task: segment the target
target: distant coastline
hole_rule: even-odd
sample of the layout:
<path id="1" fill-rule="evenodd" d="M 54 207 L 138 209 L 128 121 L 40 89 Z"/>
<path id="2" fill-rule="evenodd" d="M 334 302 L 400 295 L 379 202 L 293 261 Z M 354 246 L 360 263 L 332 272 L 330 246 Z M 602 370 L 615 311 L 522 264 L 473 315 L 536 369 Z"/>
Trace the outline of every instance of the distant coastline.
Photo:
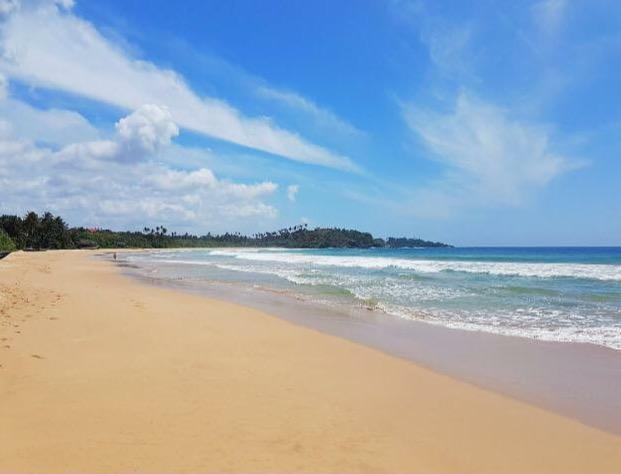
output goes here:
<path id="1" fill-rule="evenodd" d="M 116 231 L 97 228 L 69 227 L 62 218 L 47 212 L 40 216 L 34 212 L 29 212 L 23 218 L 15 215 L 0 215 L 0 251 L 87 248 L 186 248 L 209 247 L 244 247 L 323 248 L 446 248 L 452 245 L 417 238 L 400 237 L 376 238 L 370 233 L 351 229 L 337 228 L 316 228 L 310 230 L 306 224 L 284 228 L 274 232 L 257 233 L 249 236 L 236 233 L 194 235 L 187 233 L 181 234 L 170 232 L 163 225 L 152 228 L 145 227 L 142 231 Z"/>

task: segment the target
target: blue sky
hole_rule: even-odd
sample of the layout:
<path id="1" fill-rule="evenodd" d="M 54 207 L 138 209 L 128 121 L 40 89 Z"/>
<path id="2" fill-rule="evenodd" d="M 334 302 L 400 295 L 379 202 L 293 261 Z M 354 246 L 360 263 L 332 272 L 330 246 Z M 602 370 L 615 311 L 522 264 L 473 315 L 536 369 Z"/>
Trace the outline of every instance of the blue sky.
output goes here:
<path id="1" fill-rule="evenodd" d="M 381 235 L 412 235 L 464 245 L 621 245 L 621 4 L 613 0 L 462 1 L 240 1 L 220 2 L 0 0 L 0 212 L 51 211 L 64 215 L 71 224 L 135 229 L 160 224 L 179 231 L 204 232 L 269 230 L 306 221 L 310 225 L 354 227 Z"/>

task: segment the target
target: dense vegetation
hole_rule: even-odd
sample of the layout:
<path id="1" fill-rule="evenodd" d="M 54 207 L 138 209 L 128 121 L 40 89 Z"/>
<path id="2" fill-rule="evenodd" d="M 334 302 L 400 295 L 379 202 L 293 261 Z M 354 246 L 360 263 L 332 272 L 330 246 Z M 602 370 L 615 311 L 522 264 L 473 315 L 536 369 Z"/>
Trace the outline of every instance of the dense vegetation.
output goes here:
<path id="1" fill-rule="evenodd" d="M 4 228 L 0 228 L 0 253 L 9 252 L 15 250 L 15 245 L 11 238 L 8 235 L 3 229 Z"/>
<path id="2" fill-rule="evenodd" d="M 51 213 L 47 212 L 41 217 L 34 212 L 30 212 L 23 218 L 12 215 L 6 215 L 0 216 L 0 226 L 8 235 L 17 248 L 22 249 L 28 248 L 39 249 L 56 249 L 71 248 L 75 247 L 75 243 L 72 239 L 66 224 L 61 217 L 54 217 Z"/>
<path id="3" fill-rule="evenodd" d="M 29 250 L 87 248 L 99 247 L 104 248 L 158 248 L 193 247 L 217 247 L 226 246 L 249 247 L 326 248 L 330 247 L 345 248 L 397 247 L 445 247 L 442 243 L 425 241 L 420 239 L 390 238 L 386 241 L 375 238 L 369 233 L 346 229 L 332 228 L 322 228 L 308 229 L 306 225 L 299 225 L 273 232 L 261 233 L 247 236 L 236 233 L 227 233 L 219 235 L 208 234 L 201 236 L 171 233 L 163 226 L 153 229 L 146 227 L 141 231 L 114 231 L 101 229 L 69 228 L 61 217 L 56 217 L 47 212 L 41 216 L 31 212 L 22 217 L 11 215 L 0 215 L 0 251 L 5 244 L 7 251 L 15 248 Z"/>
<path id="4" fill-rule="evenodd" d="M 421 247 L 450 247 L 449 245 L 439 242 L 432 242 L 423 240 L 419 238 L 411 238 L 401 237 L 397 238 L 393 237 L 389 237 L 385 242 L 385 246 L 391 248 L 402 248 L 406 247 L 410 248 Z"/>

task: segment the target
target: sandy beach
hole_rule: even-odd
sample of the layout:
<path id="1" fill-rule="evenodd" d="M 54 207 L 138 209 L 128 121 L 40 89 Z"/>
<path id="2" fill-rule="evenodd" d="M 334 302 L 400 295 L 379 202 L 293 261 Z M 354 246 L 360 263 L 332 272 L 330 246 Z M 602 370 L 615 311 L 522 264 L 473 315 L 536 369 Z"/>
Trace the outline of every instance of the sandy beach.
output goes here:
<path id="1" fill-rule="evenodd" d="M 119 269 L 85 251 L 57 251 L 41 253 L 13 253 L 0 262 L 0 473 L 206 473 L 210 472 L 271 473 L 311 472 L 426 473 L 616 473 L 621 471 L 621 438 L 536 407 L 461 382 L 367 347 L 306 328 L 240 305 L 143 284 L 121 275 Z"/>

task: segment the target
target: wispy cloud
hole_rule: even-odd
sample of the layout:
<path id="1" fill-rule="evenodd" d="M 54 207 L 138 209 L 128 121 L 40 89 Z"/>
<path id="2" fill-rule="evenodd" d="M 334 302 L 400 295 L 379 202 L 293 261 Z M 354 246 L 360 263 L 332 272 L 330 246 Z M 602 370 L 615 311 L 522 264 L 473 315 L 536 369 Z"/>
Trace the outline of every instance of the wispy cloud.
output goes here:
<path id="1" fill-rule="evenodd" d="M 347 157 L 305 140 L 296 134 L 278 127 L 269 118 L 249 118 L 227 103 L 215 98 L 201 98 L 191 89 L 180 75 L 171 70 L 163 69 L 149 62 L 136 59 L 100 34 L 92 24 L 74 15 L 67 4 L 60 8 L 55 2 L 34 2 L 9 10 L 0 27 L 0 70 L 10 77 L 38 86 L 67 91 L 133 111 L 146 103 L 156 103 L 168 106 L 175 122 L 184 128 L 216 138 L 297 161 L 346 170 L 357 170 L 356 165 Z"/>
<path id="2" fill-rule="evenodd" d="M 82 140 L 96 140 L 100 134 L 82 115 L 73 111 L 55 109 L 39 110 L 23 102 L 7 97 L 5 88 L 5 95 L 0 94 L 0 116 L 5 122 L 5 126 L 9 128 L 14 135 L 30 140 L 55 146 L 62 146 L 66 144 Z M 0 74 L 0 90 L 3 78 Z"/>
<path id="3" fill-rule="evenodd" d="M 461 93 L 457 99 L 453 110 L 446 113 L 419 109 L 413 106 L 405 107 L 404 112 L 407 123 L 434 159 L 446 166 L 445 176 L 424 192 L 433 196 L 433 201 L 445 206 L 466 205 L 520 205 L 534 192 L 562 174 L 580 166 L 580 162 L 568 158 L 557 152 L 549 129 L 543 126 L 514 119 L 508 111 Z"/>
<path id="4" fill-rule="evenodd" d="M 566 13 L 567 7 L 567 0 L 541 0 L 534 4 L 532 8 L 534 19 L 539 28 L 547 35 L 553 35 L 557 33 L 562 25 L 562 22 Z"/>
<path id="5" fill-rule="evenodd" d="M 423 29 L 421 38 L 428 46 L 430 57 L 432 61 L 439 70 L 443 72 L 474 78 L 472 63 L 474 59 L 474 54 L 471 48 L 471 43 L 474 32 L 474 27 L 470 24 L 466 24 L 458 26 L 441 25 L 437 24 L 432 26 L 428 24 Z"/>
<path id="6" fill-rule="evenodd" d="M 305 114 L 315 121 L 316 124 L 325 129 L 331 130 L 335 133 L 358 136 L 364 133 L 351 124 L 342 119 L 328 109 L 321 107 L 309 99 L 302 96 L 295 92 L 276 89 L 265 85 L 262 85 L 256 88 L 256 93 L 261 97 L 278 102 L 292 109 Z"/>
<path id="7" fill-rule="evenodd" d="M 7 15 L 15 11 L 19 8 L 20 4 L 20 0 L 0 0 L 0 15 Z"/>
<path id="8" fill-rule="evenodd" d="M 238 64 L 234 64 L 213 53 L 200 49 L 177 36 L 166 37 L 165 33 L 160 36 L 161 46 L 169 50 L 171 56 L 188 62 L 201 71 L 201 74 L 209 84 L 217 87 L 220 84 L 225 84 L 227 90 L 232 91 L 253 101 L 260 100 L 261 108 L 270 111 L 274 110 L 293 120 L 295 126 L 313 133 L 318 132 L 318 136 L 327 138 L 331 143 L 349 139 L 365 137 L 367 134 L 329 107 L 293 88 L 277 86 L 264 77 L 251 73 L 243 68 Z"/>
<path id="9" fill-rule="evenodd" d="M 425 183 L 401 192 L 403 207 L 421 217 L 450 217 L 459 209 L 522 205 L 562 174 L 584 165 L 584 161 L 568 156 L 574 154 L 568 138 L 563 136 L 562 127 L 554 125 L 554 118 L 542 111 L 542 104 L 559 90 L 566 75 L 561 78 L 551 66 L 552 60 L 543 63 L 541 49 L 537 42 L 546 42 L 562 28 L 566 18 L 569 3 L 565 0 L 542 0 L 531 3 L 531 9 L 505 10 L 477 2 L 456 16 L 437 2 L 393 0 L 392 8 L 427 48 L 429 56 L 428 79 L 424 86 L 431 94 L 418 94 L 416 104 L 410 100 L 402 109 L 404 117 L 419 145 L 417 156 L 435 160 L 440 166 L 435 176 L 430 175 Z M 519 69 L 525 73 L 514 80 L 508 72 Z M 489 53 L 500 48 L 506 51 L 506 56 Z M 541 80 L 527 82 L 522 78 L 533 76 Z M 498 70 L 505 65 L 508 71 Z"/>
<path id="10" fill-rule="evenodd" d="M 441 74 L 469 80 L 477 80 L 473 64 L 476 59 L 476 51 L 473 47 L 474 39 L 477 32 L 476 24 L 467 18 L 461 18 L 459 23 L 449 21 L 439 15 L 432 12 L 433 2 L 425 2 L 421 0 L 392 0 L 389 4 L 390 11 L 396 21 L 413 29 L 417 34 L 419 41 L 426 45 L 430 61 L 436 72 Z"/>
<path id="11" fill-rule="evenodd" d="M 287 197 L 289 201 L 294 202 L 296 201 L 296 198 L 299 191 L 299 185 L 289 185 L 287 188 Z"/>

